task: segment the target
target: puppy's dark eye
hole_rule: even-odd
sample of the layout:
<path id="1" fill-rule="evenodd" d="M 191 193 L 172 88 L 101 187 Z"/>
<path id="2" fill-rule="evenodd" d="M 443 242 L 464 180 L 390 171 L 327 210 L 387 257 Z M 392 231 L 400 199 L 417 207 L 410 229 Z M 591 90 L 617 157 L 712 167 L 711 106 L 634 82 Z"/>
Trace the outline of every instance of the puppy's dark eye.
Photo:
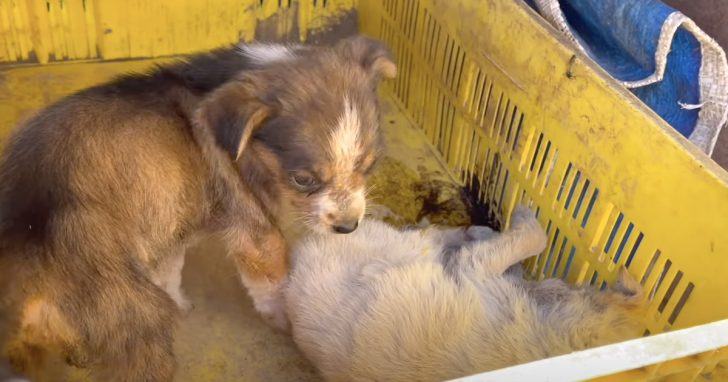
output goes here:
<path id="1" fill-rule="evenodd" d="M 307 173 L 295 173 L 291 175 L 291 184 L 299 190 L 303 192 L 312 192 L 319 188 L 319 183 L 317 179 L 311 175 Z"/>
<path id="2" fill-rule="evenodd" d="M 370 175 L 377 166 L 379 159 L 376 159 L 370 163 L 363 171 L 363 174 L 366 176 Z"/>

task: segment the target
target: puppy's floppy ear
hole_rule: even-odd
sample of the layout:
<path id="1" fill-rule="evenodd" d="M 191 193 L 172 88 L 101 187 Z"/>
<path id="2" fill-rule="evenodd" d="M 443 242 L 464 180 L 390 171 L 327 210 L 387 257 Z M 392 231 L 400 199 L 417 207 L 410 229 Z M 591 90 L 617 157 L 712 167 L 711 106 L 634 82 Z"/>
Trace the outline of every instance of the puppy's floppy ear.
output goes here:
<path id="1" fill-rule="evenodd" d="M 395 77 L 397 73 L 397 67 L 388 48 L 380 41 L 363 36 L 355 36 L 343 40 L 338 43 L 337 48 L 345 57 L 352 59 L 360 65 L 376 80 L 382 77 L 391 79 Z"/>
<path id="2" fill-rule="evenodd" d="M 265 120 L 272 115 L 273 109 L 255 96 L 255 85 L 248 79 L 244 78 L 239 80 L 232 81 L 220 87 L 207 96 L 198 109 L 198 120 L 209 129 L 214 137 L 216 144 L 234 159 L 238 159 L 246 147 L 257 128 L 261 126 Z"/>

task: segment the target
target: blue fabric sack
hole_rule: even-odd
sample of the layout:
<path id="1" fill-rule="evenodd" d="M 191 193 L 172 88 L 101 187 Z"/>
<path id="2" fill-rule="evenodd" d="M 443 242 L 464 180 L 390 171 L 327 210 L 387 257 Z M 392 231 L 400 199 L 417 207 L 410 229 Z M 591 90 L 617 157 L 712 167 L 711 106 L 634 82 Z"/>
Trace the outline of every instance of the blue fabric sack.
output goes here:
<path id="1" fill-rule="evenodd" d="M 725 54 L 721 47 L 681 13 L 657 0 L 527 0 L 531 6 L 575 44 L 578 49 L 585 53 L 625 86 L 680 133 L 708 154 L 712 153 L 720 129 L 725 125 L 728 114 L 728 66 Z"/>

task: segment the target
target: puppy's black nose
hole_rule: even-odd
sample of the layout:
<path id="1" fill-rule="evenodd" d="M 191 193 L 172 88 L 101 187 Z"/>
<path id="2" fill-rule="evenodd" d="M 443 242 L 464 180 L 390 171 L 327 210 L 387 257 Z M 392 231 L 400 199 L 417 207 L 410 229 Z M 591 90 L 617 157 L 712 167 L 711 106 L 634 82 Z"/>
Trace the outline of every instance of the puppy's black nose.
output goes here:
<path id="1" fill-rule="evenodd" d="M 351 221 L 353 222 L 348 222 L 338 225 L 334 225 L 333 228 L 334 232 L 341 234 L 347 234 L 353 232 L 358 226 L 358 221 Z"/>

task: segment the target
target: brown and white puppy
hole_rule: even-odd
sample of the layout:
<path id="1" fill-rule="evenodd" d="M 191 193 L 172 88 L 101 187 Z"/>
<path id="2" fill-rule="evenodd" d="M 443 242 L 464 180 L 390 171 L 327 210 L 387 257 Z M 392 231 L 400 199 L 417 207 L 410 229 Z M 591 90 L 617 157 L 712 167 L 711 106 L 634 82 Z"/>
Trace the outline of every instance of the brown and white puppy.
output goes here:
<path id="1" fill-rule="evenodd" d="M 236 103 L 241 91 L 255 94 L 262 102 L 261 108 L 272 114 L 266 124 L 256 132 L 247 156 L 243 160 L 244 166 L 249 165 L 248 178 L 250 184 L 262 184 L 265 190 L 260 193 L 264 205 L 276 204 L 275 196 L 291 204 L 280 207 L 290 209 L 305 227 L 320 232 L 348 233 L 354 230 L 363 216 L 365 208 L 365 180 L 381 151 L 376 85 L 380 76 L 394 77 L 396 68 L 384 49 L 370 40 L 358 39 L 341 45 L 338 51 L 322 51 L 311 48 L 271 46 L 244 47 L 241 52 L 256 62 L 273 66 L 239 78 L 240 83 L 230 84 L 228 89 L 221 89 L 215 101 L 219 107 L 208 118 L 224 118 L 225 108 Z M 350 66 L 352 58 L 360 63 L 362 67 Z M 273 179 L 268 175 L 272 172 L 280 176 Z M 250 163 L 254 157 L 259 163 Z"/>
<path id="2" fill-rule="evenodd" d="M 28 373 L 43 363 L 45 354 L 60 354 L 71 364 L 90 367 L 100 380 L 151 381 L 171 380 L 173 374 L 172 333 L 178 308 L 188 306 L 179 288 L 185 248 L 200 233 L 218 233 L 232 255 L 257 308 L 274 326 L 288 326 L 278 295 L 287 272 L 286 243 L 278 227 L 292 214 L 308 227 L 319 231 L 346 232 L 353 230 L 364 211 L 363 191 L 365 174 L 377 158 L 380 142 L 376 88 L 379 78 L 393 76 L 396 69 L 382 44 L 362 37 L 346 40 L 332 48 L 315 48 L 254 45 L 212 52 L 142 75 L 132 75 L 72 95 L 52 105 L 18 129 L 9 142 L 0 165 L 0 316 L 10 324 L 4 347 L 15 368 Z"/>

